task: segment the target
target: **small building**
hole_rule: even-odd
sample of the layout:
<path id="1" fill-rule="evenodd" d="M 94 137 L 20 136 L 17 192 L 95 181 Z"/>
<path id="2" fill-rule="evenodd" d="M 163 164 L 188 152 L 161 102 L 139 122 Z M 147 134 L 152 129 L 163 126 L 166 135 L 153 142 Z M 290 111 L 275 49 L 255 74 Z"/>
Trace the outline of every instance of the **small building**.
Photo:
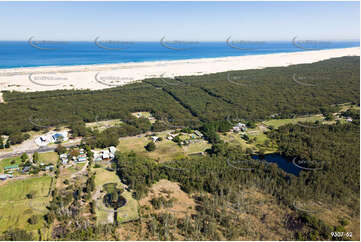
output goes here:
<path id="1" fill-rule="evenodd" d="M 54 168 L 54 166 L 53 165 L 49 165 L 45 167 L 45 170 L 53 170 Z"/>
<path id="2" fill-rule="evenodd" d="M 29 172 L 31 167 L 29 166 L 25 166 L 22 171 L 23 171 L 23 173 Z"/>
<path id="3" fill-rule="evenodd" d="M 200 131 L 196 130 L 193 132 L 199 137 L 203 137 L 203 135 Z"/>
<path id="4" fill-rule="evenodd" d="M 69 156 L 65 153 L 61 154 L 60 153 L 60 158 L 67 158 Z"/>
<path id="5" fill-rule="evenodd" d="M 63 165 L 66 165 L 68 162 L 68 158 L 62 158 L 61 160 Z"/>
<path id="6" fill-rule="evenodd" d="M 239 123 L 232 128 L 234 132 L 238 132 L 243 131 L 243 132 L 247 130 L 247 129 L 246 125 L 242 123 Z"/>
<path id="7" fill-rule="evenodd" d="M 155 136 L 153 136 L 151 137 L 153 142 L 156 142 L 157 141 L 159 137 Z"/>
<path id="8" fill-rule="evenodd" d="M 0 175 L 0 180 L 5 180 L 9 177 L 7 175 L 3 174 Z"/>
<path id="9" fill-rule="evenodd" d="M 352 122 L 353 121 L 351 117 L 347 117 L 346 121 L 348 122 Z"/>
<path id="10" fill-rule="evenodd" d="M 109 153 L 110 152 L 106 150 L 102 152 L 102 159 L 109 159 L 110 158 Z"/>
<path id="11" fill-rule="evenodd" d="M 86 162 L 87 158 L 85 157 L 80 157 L 80 155 L 77 159 L 77 163 L 79 163 Z"/>
<path id="12" fill-rule="evenodd" d="M 115 154 L 116 150 L 117 149 L 113 146 L 110 146 L 109 148 L 109 152 L 113 154 Z"/>
<path id="13" fill-rule="evenodd" d="M 4 170 L 7 171 L 12 171 L 19 170 L 19 166 L 17 165 L 12 165 L 4 167 Z"/>

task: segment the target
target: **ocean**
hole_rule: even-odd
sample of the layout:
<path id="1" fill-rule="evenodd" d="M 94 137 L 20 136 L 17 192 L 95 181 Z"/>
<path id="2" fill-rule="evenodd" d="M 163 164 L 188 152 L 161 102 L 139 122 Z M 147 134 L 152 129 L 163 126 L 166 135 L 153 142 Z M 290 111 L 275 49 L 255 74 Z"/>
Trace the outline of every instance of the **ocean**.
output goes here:
<path id="1" fill-rule="evenodd" d="M 360 46 L 360 43 L 355 41 L 339 42 L 331 42 L 301 41 L 297 40 L 285 42 L 237 41 L 229 39 L 223 42 L 201 42 L 191 41 L 187 42 L 162 40 L 158 42 L 104 41 L 98 39 L 92 42 L 44 41 L 36 41 L 31 39 L 28 41 L 0 41 L 0 68 L 38 67 L 39 66 L 60 66 L 83 65 L 121 63 L 176 60 L 224 57 L 267 54 L 296 52 L 314 50 L 354 47 Z"/>

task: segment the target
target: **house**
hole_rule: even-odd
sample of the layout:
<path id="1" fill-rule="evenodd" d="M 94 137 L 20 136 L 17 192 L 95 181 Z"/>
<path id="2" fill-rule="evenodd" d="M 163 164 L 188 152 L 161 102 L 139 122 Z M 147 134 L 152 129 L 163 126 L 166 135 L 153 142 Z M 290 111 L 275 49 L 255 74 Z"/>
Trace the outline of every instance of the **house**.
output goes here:
<path id="1" fill-rule="evenodd" d="M 23 173 L 29 172 L 31 167 L 29 166 L 25 166 L 22 171 L 23 171 Z"/>
<path id="2" fill-rule="evenodd" d="M 347 117 L 346 121 L 348 122 L 352 122 L 353 121 L 351 117 Z"/>
<path id="3" fill-rule="evenodd" d="M 167 137 L 168 140 L 173 140 L 173 138 L 177 135 L 169 133 Z"/>
<path id="4" fill-rule="evenodd" d="M 239 123 L 237 124 L 232 128 L 234 132 L 238 132 L 243 131 L 243 132 L 247 130 L 247 129 L 246 125 L 242 123 Z"/>
<path id="5" fill-rule="evenodd" d="M 4 167 L 4 170 L 7 171 L 12 171 L 19 170 L 19 166 L 17 165 L 12 165 Z"/>
<path id="6" fill-rule="evenodd" d="M 45 170 L 53 170 L 54 168 L 54 166 L 53 165 L 49 165 L 45 167 Z"/>
<path id="7" fill-rule="evenodd" d="M 109 153 L 110 152 L 106 150 L 102 152 L 102 159 L 109 159 L 110 158 Z"/>
<path id="8" fill-rule="evenodd" d="M 65 153 L 64 154 L 60 154 L 60 158 L 67 158 L 68 155 Z"/>
<path id="9" fill-rule="evenodd" d="M 6 180 L 7 179 L 7 175 L 1 174 L 0 176 L 0 180 Z"/>
<path id="10" fill-rule="evenodd" d="M 68 139 L 68 132 L 66 131 L 62 131 L 64 132 L 53 133 L 55 134 L 51 135 L 52 142 L 65 141 L 69 140 Z"/>
<path id="11" fill-rule="evenodd" d="M 153 142 L 156 142 L 157 141 L 159 137 L 155 136 L 153 136 L 151 137 Z"/>
<path id="12" fill-rule="evenodd" d="M 110 146 L 109 149 L 110 153 L 115 154 L 116 150 L 117 149 L 113 146 Z"/>
<path id="13" fill-rule="evenodd" d="M 86 161 L 87 159 L 88 158 L 79 156 L 77 159 L 77 163 L 81 163 Z"/>
<path id="14" fill-rule="evenodd" d="M 196 130 L 193 132 L 199 137 L 203 137 L 203 135 L 200 131 Z"/>

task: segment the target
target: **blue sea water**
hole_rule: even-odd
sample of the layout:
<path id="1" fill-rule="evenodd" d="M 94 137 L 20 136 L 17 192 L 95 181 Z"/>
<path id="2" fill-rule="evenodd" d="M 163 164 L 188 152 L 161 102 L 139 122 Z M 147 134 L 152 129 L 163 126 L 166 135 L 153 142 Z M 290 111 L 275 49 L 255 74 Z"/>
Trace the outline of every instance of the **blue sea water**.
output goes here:
<path id="1" fill-rule="evenodd" d="M 172 42 L 113 42 L 109 41 L 81 42 L 63 42 L 29 41 L 0 41 L 0 69 L 9 68 L 45 66 L 58 66 L 81 65 L 117 63 L 140 62 L 208 58 L 253 55 L 292 52 L 297 52 L 311 50 L 343 48 L 360 46 L 360 42 L 338 42 L 316 43 L 305 42 L 297 45 L 291 41 L 287 42 L 257 42 L 251 43 L 231 41 L 232 42 L 186 42 L 182 43 Z"/>

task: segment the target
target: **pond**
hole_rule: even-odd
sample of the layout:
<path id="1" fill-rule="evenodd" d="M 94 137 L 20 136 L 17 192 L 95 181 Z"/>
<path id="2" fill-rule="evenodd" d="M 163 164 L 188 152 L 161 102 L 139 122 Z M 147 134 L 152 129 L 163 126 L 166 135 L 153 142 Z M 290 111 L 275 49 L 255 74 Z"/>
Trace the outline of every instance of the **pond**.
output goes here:
<path id="1" fill-rule="evenodd" d="M 284 157 L 279 154 L 275 153 L 276 154 L 268 154 L 261 157 L 256 155 L 252 156 L 253 159 L 258 160 L 266 160 L 267 162 L 276 163 L 278 166 L 280 168 L 286 172 L 287 173 L 289 173 L 298 176 L 300 172 L 302 169 L 296 166 L 291 162 L 293 161 L 289 161 Z"/>

